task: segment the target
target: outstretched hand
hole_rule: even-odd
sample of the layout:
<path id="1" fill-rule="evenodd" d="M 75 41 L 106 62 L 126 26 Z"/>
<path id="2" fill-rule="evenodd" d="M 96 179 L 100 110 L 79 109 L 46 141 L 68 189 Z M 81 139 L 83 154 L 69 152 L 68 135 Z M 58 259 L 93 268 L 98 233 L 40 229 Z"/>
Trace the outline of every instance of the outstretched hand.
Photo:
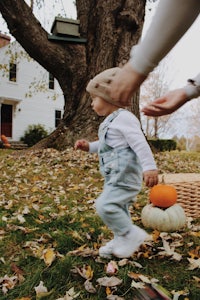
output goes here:
<path id="1" fill-rule="evenodd" d="M 87 140 L 83 139 L 79 140 L 78 139 L 75 143 L 74 148 L 76 150 L 80 149 L 80 150 L 88 152 L 89 150 L 89 142 Z"/>
<path id="2" fill-rule="evenodd" d="M 140 110 L 146 115 L 149 116 L 160 116 L 170 114 L 177 110 L 179 108 L 184 104 L 187 102 L 187 96 L 183 88 L 181 89 L 177 89 L 166 94 L 166 95 L 155 100 Z"/>

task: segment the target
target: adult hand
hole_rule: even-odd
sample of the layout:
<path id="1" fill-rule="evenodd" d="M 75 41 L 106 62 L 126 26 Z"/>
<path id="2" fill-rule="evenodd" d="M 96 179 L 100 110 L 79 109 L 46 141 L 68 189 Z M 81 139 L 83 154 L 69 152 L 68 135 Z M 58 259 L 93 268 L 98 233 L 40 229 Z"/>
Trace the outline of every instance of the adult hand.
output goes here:
<path id="1" fill-rule="evenodd" d="M 128 62 L 121 70 L 121 72 L 120 72 L 115 76 L 107 89 L 107 91 L 110 95 L 110 96 L 113 100 L 113 102 L 117 102 L 124 106 L 127 106 L 131 104 L 131 98 L 136 91 L 144 80 L 146 79 L 146 75 L 140 74 L 135 71 L 132 67 L 130 63 Z"/>
<path id="2" fill-rule="evenodd" d="M 184 89 L 182 87 L 181 89 L 177 89 L 172 91 L 168 93 L 164 96 L 157 99 L 150 103 L 141 110 L 145 115 L 150 116 L 160 116 L 170 114 L 177 110 L 179 108 L 184 104 L 187 102 L 187 96 Z"/>

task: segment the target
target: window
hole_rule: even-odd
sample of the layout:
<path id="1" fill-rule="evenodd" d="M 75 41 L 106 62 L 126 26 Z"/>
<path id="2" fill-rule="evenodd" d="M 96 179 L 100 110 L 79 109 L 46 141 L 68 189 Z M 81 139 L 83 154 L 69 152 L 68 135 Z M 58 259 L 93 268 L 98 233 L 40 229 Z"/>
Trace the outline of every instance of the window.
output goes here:
<path id="1" fill-rule="evenodd" d="M 59 124 L 61 119 L 61 111 L 60 110 L 56 110 L 55 113 L 55 127 L 58 127 Z"/>
<path id="2" fill-rule="evenodd" d="M 17 71 L 17 68 L 15 63 L 10 63 L 9 70 L 9 81 L 16 82 L 16 78 L 17 74 L 16 75 Z"/>
<path id="3" fill-rule="evenodd" d="M 54 77 L 50 72 L 49 75 L 49 89 L 54 89 Z"/>

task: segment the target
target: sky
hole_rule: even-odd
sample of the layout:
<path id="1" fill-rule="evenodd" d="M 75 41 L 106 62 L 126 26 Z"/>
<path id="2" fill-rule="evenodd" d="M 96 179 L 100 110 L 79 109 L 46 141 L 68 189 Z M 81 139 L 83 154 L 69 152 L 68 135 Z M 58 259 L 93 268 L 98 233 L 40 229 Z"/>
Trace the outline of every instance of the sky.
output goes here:
<path id="1" fill-rule="evenodd" d="M 63 17 L 75 19 L 77 18 L 76 9 L 75 5 L 74 4 L 74 0 L 57 0 L 55 5 L 51 4 L 54 1 L 50 0 L 47 1 L 45 0 L 42 9 L 38 9 L 36 8 L 35 7 L 34 12 L 46 30 L 50 32 L 51 27 L 53 23 L 55 16 L 60 15 Z M 5 22 L 0 13 L 0 31 L 3 33 L 9 34 L 9 32 Z M 30 4 L 30 0 L 24 0 L 29 4 Z"/>

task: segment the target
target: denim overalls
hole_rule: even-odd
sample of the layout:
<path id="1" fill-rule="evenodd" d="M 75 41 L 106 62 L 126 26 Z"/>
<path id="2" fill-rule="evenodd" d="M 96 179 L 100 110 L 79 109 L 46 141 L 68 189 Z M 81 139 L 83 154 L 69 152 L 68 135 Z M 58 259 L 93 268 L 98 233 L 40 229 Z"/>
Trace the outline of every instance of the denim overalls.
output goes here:
<path id="1" fill-rule="evenodd" d="M 100 126 L 98 136 L 99 134 L 99 148 L 98 152 L 100 165 L 100 171 L 104 178 L 104 186 L 103 191 L 96 201 L 96 208 L 97 212 L 106 225 L 113 231 L 114 235 L 124 235 L 129 231 L 132 225 L 132 222 L 129 211 L 129 206 L 134 200 L 137 194 L 140 192 L 142 184 L 142 168 L 136 153 L 129 147 L 123 147 L 113 148 L 106 144 L 105 140 L 108 126 L 123 109 L 119 109 L 112 113 Z"/>

